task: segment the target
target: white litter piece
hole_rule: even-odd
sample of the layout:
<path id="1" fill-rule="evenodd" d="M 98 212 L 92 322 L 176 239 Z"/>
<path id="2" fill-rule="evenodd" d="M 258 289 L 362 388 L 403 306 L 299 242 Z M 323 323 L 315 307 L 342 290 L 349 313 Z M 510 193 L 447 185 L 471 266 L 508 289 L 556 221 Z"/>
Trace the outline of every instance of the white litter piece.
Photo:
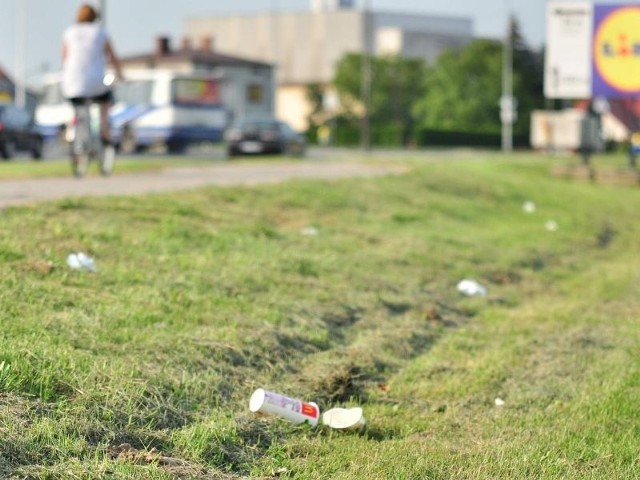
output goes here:
<path id="1" fill-rule="evenodd" d="M 93 272 L 97 272 L 97 268 L 94 259 L 82 252 L 75 253 L 71 253 L 67 258 L 67 264 L 71 269 L 78 270 L 85 270 Z"/>
<path id="2" fill-rule="evenodd" d="M 523 211 L 527 213 L 534 213 L 536 210 L 536 206 L 534 202 L 530 201 L 526 201 L 523 205 Z"/>
<path id="3" fill-rule="evenodd" d="M 301 400 L 289 397 L 260 388 L 255 390 L 250 399 L 249 405 L 251 412 L 275 415 L 286 419 L 294 423 L 308 423 L 312 426 L 316 426 L 319 419 L 319 409 L 318 405 L 312 402 L 305 402 Z"/>
<path id="4" fill-rule="evenodd" d="M 550 220 L 546 222 L 545 227 L 547 231 L 554 232 L 558 230 L 558 225 L 554 220 Z"/>
<path id="5" fill-rule="evenodd" d="M 319 234 L 319 230 L 317 228 L 313 227 L 306 227 L 301 230 L 301 234 L 307 236 L 316 236 Z"/>
<path id="6" fill-rule="evenodd" d="M 71 269 L 78 270 L 82 268 L 82 267 L 76 253 L 73 253 L 68 255 L 67 260 L 67 264 Z"/>
<path id="7" fill-rule="evenodd" d="M 470 279 L 462 279 L 457 285 L 457 289 L 462 293 L 468 296 L 476 296 L 485 297 L 487 294 L 487 289 L 474 280 Z"/>
<path id="8" fill-rule="evenodd" d="M 496 398 L 494 402 L 496 406 L 503 406 L 505 405 L 505 401 L 504 400 L 500 398 Z"/>
<path id="9" fill-rule="evenodd" d="M 79 261 L 83 268 L 92 272 L 96 272 L 97 270 L 96 263 L 95 265 L 95 260 L 91 257 L 82 252 L 78 252 L 77 257 Z"/>
<path id="10" fill-rule="evenodd" d="M 363 415 L 363 411 L 361 407 L 348 408 L 350 409 L 342 408 L 333 408 L 323 413 L 322 418 L 323 424 L 333 429 L 346 430 L 359 429 L 363 427 L 366 422 Z"/>

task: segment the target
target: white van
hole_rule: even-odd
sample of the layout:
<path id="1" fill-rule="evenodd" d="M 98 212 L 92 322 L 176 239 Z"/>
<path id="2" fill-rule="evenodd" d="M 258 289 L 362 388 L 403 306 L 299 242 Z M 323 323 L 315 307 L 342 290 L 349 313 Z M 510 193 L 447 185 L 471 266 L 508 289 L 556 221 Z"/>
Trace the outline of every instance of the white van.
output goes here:
<path id="1" fill-rule="evenodd" d="M 110 120 L 113 138 L 123 151 L 138 151 L 153 146 L 164 146 L 170 152 L 179 153 L 192 144 L 206 142 L 220 142 L 230 117 L 221 100 L 221 80 L 208 74 L 185 74 L 160 70 L 128 70 L 124 81 L 116 83 L 114 87 L 115 103 L 110 112 Z M 36 110 L 36 122 L 45 139 L 50 140 L 61 137 L 73 116 L 73 107 L 62 95 L 60 85 L 60 74 L 52 74 L 45 81 L 42 99 Z"/>

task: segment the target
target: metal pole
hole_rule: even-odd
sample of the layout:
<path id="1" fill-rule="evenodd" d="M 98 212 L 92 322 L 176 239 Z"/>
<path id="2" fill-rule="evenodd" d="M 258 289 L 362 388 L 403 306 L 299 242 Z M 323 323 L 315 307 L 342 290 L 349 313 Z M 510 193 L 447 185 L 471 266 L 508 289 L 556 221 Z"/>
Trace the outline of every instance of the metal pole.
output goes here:
<path id="1" fill-rule="evenodd" d="M 102 25 L 106 27 L 106 0 L 99 0 L 98 4 L 98 8 L 100 17 L 100 21 Z"/>
<path id="2" fill-rule="evenodd" d="M 502 150 L 505 152 L 511 152 L 513 148 L 512 128 L 514 119 L 513 78 L 513 50 L 511 30 L 511 9 L 509 8 L 507 23 L 506 34 L 504 40 L 503 49 L 502 96 L 500 104 L 501 110 L 502 132 Z"/>
<path id="3" fill-rule="evenodd" d="M 16 44 L 15 75 L 14 92 L 14 103 L 23 108 L 26 106 L 26 66 L 27 22 L 27 0 L 18 0 L 18 19 L 17 23 L 18 37 Z"/>
<path id="4" fill-rule="evenodd" d="M 278 0 L 271 0 L 270 31 L 271 52 L 272 72 L 272 80 L 274 84 L 272 89 L 273 97 L 271 100 L 274 113 L 278 114 L 277 109 L 278 90 L 279 86 L 280 78 L 278 39 L 278 30 L 277 26 L 278 16 Z"/>
<path id="5" fill-rule="evenodd" d="M 364 44 L 362 60 L 361 85 L 361 89 L 363 108 L 363 112 L 361 138 L 362 149 L 365 151 L 371 151 L 370 117 L 371 97 L 371 82 L 372 78 L 371 65 L 371 60 L 372 52 L 371 43 L 372 29 L 370 23 L 370 0 L 364 0 L 363 13 L 363 36 Z"/>

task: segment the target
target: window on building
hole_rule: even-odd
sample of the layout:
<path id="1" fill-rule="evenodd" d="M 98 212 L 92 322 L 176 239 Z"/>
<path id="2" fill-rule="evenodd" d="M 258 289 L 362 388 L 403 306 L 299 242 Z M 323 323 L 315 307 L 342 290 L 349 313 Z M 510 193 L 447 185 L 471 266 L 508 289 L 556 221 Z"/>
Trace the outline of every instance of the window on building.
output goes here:
<path id="1" fill-rule="evenodd" d="M 249 103 L 254 104 L 258 104 L 263 103 L 264 97 L 264 90 L 262 85 L 256 84 L 252 84 L 247 87 L 247 99 Z"/>
<path id="2" fill-rule="evenodd" d="M 185 104 L 216 105 L 220 103 L 220 99 L 219 84 L 217 80 L 211 79 L 185 79 L 176 79 L 172 81 L 172 98 L 175 104 Z"/>

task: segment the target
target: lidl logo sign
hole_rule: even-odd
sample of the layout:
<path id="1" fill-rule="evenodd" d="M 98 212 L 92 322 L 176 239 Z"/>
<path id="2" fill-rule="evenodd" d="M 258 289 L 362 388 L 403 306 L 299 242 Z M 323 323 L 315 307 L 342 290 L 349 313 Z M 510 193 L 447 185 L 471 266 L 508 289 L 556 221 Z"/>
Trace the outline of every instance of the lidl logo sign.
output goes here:
<path id="1" fill-rule="evenodd" d="M 594 13 L 593 58 L 593 95 L 614 96 L 640 96 L 640 5 L 596 5 Z"/>

